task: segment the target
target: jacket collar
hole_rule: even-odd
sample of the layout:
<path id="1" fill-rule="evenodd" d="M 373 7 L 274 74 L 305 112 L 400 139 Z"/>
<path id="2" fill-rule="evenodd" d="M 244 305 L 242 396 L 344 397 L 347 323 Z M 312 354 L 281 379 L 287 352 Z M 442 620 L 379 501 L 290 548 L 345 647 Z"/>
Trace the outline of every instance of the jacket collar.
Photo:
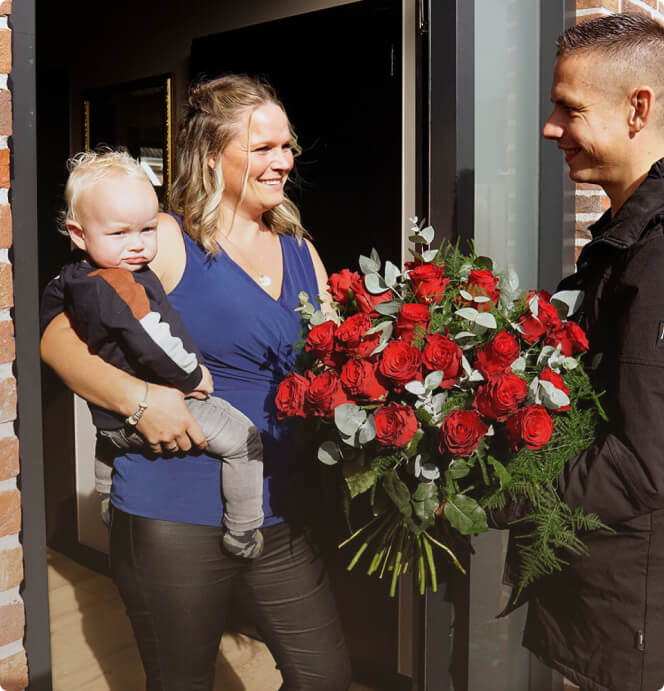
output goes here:
<path id="1" fill-rule="evenodd" d="M 608 243 L 618 248 L 625 249 L 639 240 L 645 227 L 652 218 L 659 215 L 664 216 L 664 157 L 652 165 L 646 178 L 621 208 L 614 218 L 611 218 L 611 210 L 606 211 L 597 222 L 589 227 L 593 237 L 588 246 L 600 243 Z"/>

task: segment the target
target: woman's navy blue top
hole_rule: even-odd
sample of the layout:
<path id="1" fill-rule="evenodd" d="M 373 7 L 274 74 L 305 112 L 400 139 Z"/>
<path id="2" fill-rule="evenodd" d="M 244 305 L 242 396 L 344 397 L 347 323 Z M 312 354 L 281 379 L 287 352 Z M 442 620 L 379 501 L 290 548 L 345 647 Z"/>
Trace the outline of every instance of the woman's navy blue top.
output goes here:
<path id="1" fill-rule="evenodd" d="M 247 415 L 261 431 L 264 448 L 264 502 L 265 526 L 284 521 L 284 499 L 293 481 L 292 472 L 295 457 L 293 424 L 277 420 L 274 398 L 278 384 L 293 368 L 295 356 L 294 345 L 300 335 L 300 313 L 295 311 L 300 290 L 316 297 L 318 290 L 314 268 L 307 245 L 291 236 L 280 236 L 283 259 L 283 283 L 280 297 L 276 301 L 224 252 L 208 258 L 200 246 L 183 232 L 186 251 L 186 265 L 182 278 L 168 297 L 182 318 L 189 333 L 199 348 L 214 380 L 214 394 L 225 399 Z M 113 505 L 130 514 L 171 521 L 220 526 L 223 513 L 223 493 L 220 461 L 204 454 L 172 457 L 148 457 L 132 453 L 115 459 L 111 500 Z"/>

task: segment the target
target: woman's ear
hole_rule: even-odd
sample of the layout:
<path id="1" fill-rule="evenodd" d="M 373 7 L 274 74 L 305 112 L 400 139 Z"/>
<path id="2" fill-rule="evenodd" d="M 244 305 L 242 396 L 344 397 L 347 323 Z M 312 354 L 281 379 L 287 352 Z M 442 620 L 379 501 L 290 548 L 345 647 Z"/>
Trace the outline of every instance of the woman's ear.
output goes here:
<path id="1" fill-rule="evenodd" d="M 210 154 L 207 159 L 208 167 L 213 170 L 216 168 L 217 162 L 217 154 Z"/>
<path id="2" fill-rule="evenodd" d="M 653 109 L 655 98 L 654 93 L 652 88 L 648 86 L 639 86 L 633 93 L 630 102 L 630 108 L 628 124 L 632 133 L 636 133 L 642 130 L 647 124 Z"/>
<path id="3" fill-rule="evenodd" d="M 87 251 L 86 243 L 82 227 L 77 222 L 69 219 L 66 223 L 66 228 L 70 238 L 74 245 L 83 251 Z"/>

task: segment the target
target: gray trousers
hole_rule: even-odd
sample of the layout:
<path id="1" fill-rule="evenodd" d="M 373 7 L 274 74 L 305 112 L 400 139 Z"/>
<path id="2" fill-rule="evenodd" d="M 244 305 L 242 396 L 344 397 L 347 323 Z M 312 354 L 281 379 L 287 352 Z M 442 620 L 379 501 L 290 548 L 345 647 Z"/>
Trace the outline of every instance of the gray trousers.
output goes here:
<path id="1" fill-rule="evenodd" d="M 234 531 L 246 531 L 261 527 L 264 518 L 262 508 L 263 486 L 262 444 L 259 431 L 249 418 L 226 401 L 213 395 L 204 400 L 189 398 L 185 399 L 188 409 L 201 427 L 208 442 L 206 453 L 220 458 L 222 462 L 222 487 L 224 498 L 224 525 Z M 121 451 L 145 451 L 149 448 L 143 436 L 135 430 L 131 431 L 127 427 L 114 430 L 98 430 L 99 436 L 108 440 Z M 103 494 L 110 492 L 112 467 L 97 457 L 95 466 L 96 490 Z"/>

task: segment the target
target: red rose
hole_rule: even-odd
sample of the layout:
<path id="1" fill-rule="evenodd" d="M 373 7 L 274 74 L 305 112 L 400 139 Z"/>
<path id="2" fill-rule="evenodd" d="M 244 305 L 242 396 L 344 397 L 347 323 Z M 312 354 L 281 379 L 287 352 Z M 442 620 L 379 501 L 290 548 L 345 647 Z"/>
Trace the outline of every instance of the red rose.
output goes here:
<path id="1" fill-rule="evenodd" d="M 547 411 L 543 406 L 535 404 L 521 409 L 509 417 L 504 425 L 508 441 L 512 449 L 517 450 L 523 443 L 529 448 L 535 450 L 539 449 L 549 441 L 553 432 L 553 420 Z"/>
<path id="2" fill-rule="evenodd" d="M 563 322 L 559 328 L 547 335 L 544 341 L 545 345 L 551 346 L 555 348 L 559 343 L 561 346 L 561 353 L 565 356 L 571 356 L 579 352 L 587 350 L 589 346 L 586 335 L 582 329 L 574 322 Z"/>
<path id="3" fill-rule="evenodd" d="M 331 321 L 326 321 L 321 324 L 313 326 L 307 337 L 305 345 L 305 349 L 311 352 L 326 365 L 335 366 L 336 362 L 334 356 L 336 324 Z"/>
<path id="4" fill-rule="evenodd" d="M 537 319 L 544 327 L 548 331 L 554 330 L 560 327 L 561 321 L 556 308 L 550 302 L 551 294 L 546 291 L 541 291 L 537 292 L 533 291 L 528 295 L 528 305 L 536 295 L 538 299 L 537 304 Z"/>
<path id="5" fill-rule="evenodd" d="M 337 329 L 335 336 L 339 349 L 349 356 L 368 357 L 378 344 L 380 336 L 377 334 L 365 335 L 372 325 L 369 315 L 359 312 L 346 319 Z"/>
<path id="6" fill-rule="evenodd" d="M 489 376 L 488 381 L 478 388 L 473 405 L 482 416 L 494 420 L 504 420 L 510 413 L 514 412 L 527 396 L 528 392 L 528 384 L 516 374 L 509 373 L 507 374 L 498 374 Z"/>
<path id="7" fill-rule="evenodd" d="M 443 453 L 447 450 L 454 456 L 468 457 L 479 445 L 483 437 L 488 430 L 488 426 L 483 422 L 476 411 L 463 409 L 451 411 L 445 418 L 441 427 L 441 438 L 439 446 L 439 450 Z"/>
<path id="8" fill-rule="evenodd" d="M 391 403 L 378 409 L 375 414 L 374 419 L 376 430 L 376 439 L 378 443 L 384 446 L 402 448 L 406 446 L 413 438 L 418 428 L 418 423 L 413 411 L 409 406 L 402 405 L 395 403 Z"/>
<path id="9" fill-rule="evenodd" d="M 304 407 L 306 394 L 309 388 L 310 384 L 309 380 L 293 371 L 279 384 L 275 399 L 279 419 L 283 419 L 289 417 L 305 417 Z"/>
<path id="10" fill-rule="evenodd" d="M 333 370 L 328 370 L 312 378 L 305 400 L 306 412 L 313 416 L 331 419 L 334 414 L 334 409 L 339 405 L 349 402 L 348 398 L 341 385 L 339 375 Z"/>
<path id="11" fill-rule="evenodd" d="M 420 325 L 426 332 L 430 322 L 430 311 L 427 305 L 416 303 L 406 303 L 400 309 L 396 321 L 395 336 L 407 341 L 412 342 L 414 335 L 414 330 L 416 325 Z"/>
<path id="12" fill-rule="evenodd" d="M 341 382 L 347 392 L 352 396 L 366 402 L 382 400 L 388 393 L 387 388 L 383 385 L 377 372 L 377 364 L 357 358 L 353 358 L 346 362 L 341 372 Z"/>
<path id="13" fill-rule="evenodd" d="M 348 269 L 343 269 L 341 272 L 330 275 L 328 282 L 329 291 L 334 301 L 342 305 L 346 305 L 350 300 L 349 291 L 354 280 L 360 276 L 357 272 L 352 272 Z"/>
<path id="14" fill-rule="evenodd" d="M 375 306 L 382 302 L 390 301 L 392 298 L 392 294 L 390 290 L 384 292 L 377 295 L 373 295 L 366 290 L 363 277 L 356 275 L 351 285 L 351 289 L 354 295 L 357 304 L 358 310 L 372 316 L 379 316 L 375 310 Z"/>
<path id="15" fill-rule="evenodd" d="M 552 383 L 556 389 L 559 389 L 569 397 L 569 389 L 565 384 L 562 376 L 552 370 L 548 367 L 544 367 L 539 374 L 538 377 L 540 381 L 547 381 Z M 557 408 L 554 412 L 559 412 L 557 413 L 565 412 L 570 410 L 570 405 Z"/>
<path id="16" fill-rule="evenodd" d="M 438 370 L 443 371 L 443 380 L 440 386 L 444 389 L 449 388 L 454 385 L 459 378 L 461 371 L 462 352 L 458 345 L 445 336 L 439 334 L 435 334 L 426 337 L 426 344 L 422 353 L 422 357 L 425 367 L 431 371 Z"/>
<path id="17" fill-rule="evenodd" d="M 546 330 L 542 323 L 528 312 L 519 319 L 519 324 L 523 330 L 522 335 L 523 338 L 527 343 L 532 344 L 536 343 L 542 336 L 546 334 Z"/>
<path id="18" fill-rule="evenodd" d="M 510 333 L 503 331 L 495 335 L 493 339 L 483 348 L 478 350 L 474 367 L 480 371 L 487 379 L 490 374 L 505 373 L 510 371 L 512 363 L 519 357 L 520 349 L 515 337 Z"/>
<path id="19" fill-rule="evenodd" d="M 464 289 L 473 296 L 487 296 L 493 304 L 497 305 L 501 291 L 497 287 L 499 280 L 490 270 L 471 270 Z M 465 301 L 466 305 L 471 305 L 479 311 L 489 311 L 490 307 L 490 302 L 476 303 L 472 301 Z"/>
<path id="20" fill-rule="evenodd" d="M 409 272 L 408 276 L 417 301 L 421 303 L 441 303 L 444 291 L 450 280 L 444 276 L 444 271 L 442 267 L 432 264 L 425 264 L 416 267 Z"/>
<path id="21" fill-rule="evenodd" d="M 422 379 L 422 357 L 420 351 L 414 346 L 406 341 L 396 340 L 388 343 L 387 347 L 383 350 L 379 368 L 380 372 L 394 383 L 396 389 L 400 390 L 403 386 L 411 381 Z"/>

